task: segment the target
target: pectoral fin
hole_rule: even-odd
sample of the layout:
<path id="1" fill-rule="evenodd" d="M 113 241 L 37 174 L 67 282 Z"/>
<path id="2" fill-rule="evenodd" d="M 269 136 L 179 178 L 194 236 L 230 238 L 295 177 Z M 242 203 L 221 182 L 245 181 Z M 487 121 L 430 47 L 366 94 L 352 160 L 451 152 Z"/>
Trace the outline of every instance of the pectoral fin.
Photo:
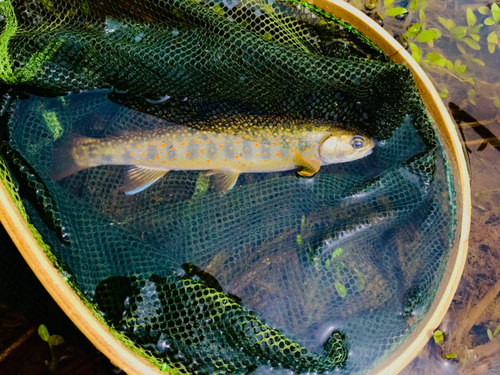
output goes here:
<path id="1" fill-rule="evenodd" d="M 235 170 L 214 170 L 214 179 L 215 177 L 214 184 L 215 190 L 218 192 L 225 192 L 228 190 L 232 189 L 236 182 L 240 173 Z"/>
<path id="2" fill-rule="evenodd" d="M 301 155 L 297 154 L 295 155 L 294 160 L 296 167 L 296 171 L 300 176 L 305 177 L 312 177 L 319 171 L 321 164 L 320 160 L 315 159 L 311 159 L 306 161 Z"/>
<path id="3" fill-rule="evenodd" d="M 145 167 L 139 166 L 131 166 L 127 168 L 124 180 L 123 190 L 126 195 L 133 195 L 140 192 L 144 190 L 153 184 L 168 172 L 168 170 L 163 170 L 153 169 Z"/>

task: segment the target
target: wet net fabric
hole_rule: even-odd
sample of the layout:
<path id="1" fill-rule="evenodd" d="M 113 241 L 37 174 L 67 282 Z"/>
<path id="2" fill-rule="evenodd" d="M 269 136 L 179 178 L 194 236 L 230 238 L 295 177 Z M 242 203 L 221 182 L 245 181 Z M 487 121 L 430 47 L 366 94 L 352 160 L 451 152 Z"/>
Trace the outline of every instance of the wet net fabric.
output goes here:
<path id="1" fill-rule="evenodd" d="M 346 24 L 306 3 L 287 1 L 140 1 L 4 1 L 0 3 L 0 81 L 3 94 L 2 121 L 2 179 L 12 179 L 32 222 L 51 247 L 53 258 L 73 287 L 103 316 L 106 324 L 134 350 L 168 373 L 201 374 L 306 372 L 354 374 L 368 370 L 398 347 L 426 314 L 440 282 L 454 234 L 454 197 L 449 167 L 408 69 L 390 62 L 380 50 Z M 86 169 L 56 182 L 50 178 L 54 148 L 72 133 L 101 139 L 117 133 L 180 125 L 214 124 L 233 115 L 330 120 L 378 139 L 371 156 L 348 163 L 325 166 L 311 179 L 297 177 L 293 171 L 241 175 L 235 187 L 223 195 L 215 191 L 212 178 L 199 171 L 172 171 L 149 188 L 130 197 L 122 193 L 123 169 L 115 165 Z"/>

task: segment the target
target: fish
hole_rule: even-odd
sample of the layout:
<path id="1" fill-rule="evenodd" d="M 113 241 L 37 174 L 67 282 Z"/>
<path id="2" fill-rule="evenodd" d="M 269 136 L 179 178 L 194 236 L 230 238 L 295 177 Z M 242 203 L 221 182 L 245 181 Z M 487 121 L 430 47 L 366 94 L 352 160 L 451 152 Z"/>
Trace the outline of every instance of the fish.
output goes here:
<path id="1" fill-rule="evenodd" d="M 187 125 L 172 125 L 149 130 L 137 131 L 115 135 L 104 138 L 92 138 L 75 135 L 68 135 L 53 150 L 52 180 L 57 181 L 85 169 L 106 165 L 121 165 L 126 169 L 122 188 L 125 195 L 134 195 L 148 188 L 170 171 L 200 170 L 214 176 L 214 187 L 216 191 L 224 193 L 233 188 L 241 173 L 265 173 L 295 170 L 298 175 L 311 178 L 325 165 L 348 162 L 371 155 L 376 142 L 368 136 L 339 127 L 335 122 L 326 120 L 283 118 L 275 116 L 236 115 L 203 122 L 194 122 Z"/>

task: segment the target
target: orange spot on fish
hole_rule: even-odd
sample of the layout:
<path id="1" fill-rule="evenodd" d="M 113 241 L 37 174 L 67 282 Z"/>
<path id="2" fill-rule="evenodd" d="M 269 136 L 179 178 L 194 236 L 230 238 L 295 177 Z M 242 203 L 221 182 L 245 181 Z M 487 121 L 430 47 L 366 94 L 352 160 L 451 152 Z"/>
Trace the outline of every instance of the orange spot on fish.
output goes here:
<path id="1" fill-rule="evenodd" d="M 255 147 L 259 147 L 259 144 L 257 143 L 255 143 Z"/>
<path id="2" fill-rule="evenodd" d="M 282 155 L 278 152 L 277 154 L 276 152 L 276 156 L 279 157 Z"/>
<path id="3" fill-rule="evenodd" d="M 289 142 L 289 139 L 284 140 L 287 142 Z"/>
<path id="4" fill-rule="evenodd" d="M 186 153 L 185 156 L 188 157 L 190 156 L 190 153 Z"/>
<path id="5" fill-rule="evenodd" d="M 207 138 L 206 143 L 210 143 L 210 140 L 208 139 Z"/>
<path id="6" fill-rule="evenodd" d="M 317 143 L 315 142 L 313 143 L 314 147 Z"/>
<path id="7" fill-rule="evenodd" d="M 277 145 L 277 142 L 272 142 L 272 145 Z"/>
<path id="8" fill-rule="evenodd" d="M 174 133 L 173 138 L 176 138 L 176 135 Z"/>
<path id="9" fill-rule="evenodd" d="M 263 161 L 267 162 L 269 160 L 266 159 Z"/>
<path id="10" fill-rule="evenodd" d="M 176 161 L 177 161 L 177 158 L 174 158 L 171 160 Z"/>
<path id="11" fill-rule="evenodd" d="M 264 152 L 264 155 L 268 155 L 267 152 Z"/>
<path id="12" fill-rule="evenodd" d="M 234 143 L 239 144 L 240 144 L 240 141 L 237 141 Z"/>
<path id="13" fill-rule="evenodd" d="M 200 142 L 198 140 L 194 140 L 195 145 L 196 144 Z"/>
<path id="14" fill-rule="evenodd" d="M 176 149 L 173 145 L 172 150 L 174 150 L 175 152 Z"/>
<path id="15" fill-rule="evenodd" d="M 134 153 L 130 153 L 130 156 L 133 157 L 134 157 Z"/>
<path id="16" fill-rule="evenodd" d="M 260 154 L 255 154 L 256 157 L 260 156 L 258 155 Z"/>
<path id="17" fill-rule="evenodd" d="M 218 146 L 221 150 L 223 147 L 223 145 L 218 145 Z"/>
<path id="18" fill-rule="evenodd" d="M 146 155 L 146 153 L 143 152 L 142 155 L 144 158 Z"/>
<path id="19" fill-rule="evenodd" d="M 201 151 L 199 152 L 204 153 L 204 150 L 202 149 L 199 150 Z"/>
<path id="20" fill-rule="evenodd" d="M 209 162 L 211 161 L 207 159 L 207 162 Z"/>
<path id="21" fill-rule="evenodd" d="M 152 142 L 150 143 L 152 147 L 153 146 L 155 145 L 155 142 Z"/>
<path id="22" fill-rule="evenodd" d="M 245 151 L 249 151 L 249 148 L 245 148 Z"/>
<path id="23" fill-rule="evenodd" d="M 166 146 L 163 142 L 161 145 L 162 148 L 165 148 Z"/>
<path id="24" fill-rule="evenodd" d="M 142 147 L 138 144 L 137 147 L 138 148 Z"/>
<path id="25" fill-rule="evenodd" d="M 245 139 L 249 139 L 249 136 L 245 136 Z"/>
<path id="26" fill-rule="evenodd" d="M 239 157 L 239 155 L 235 155 L 235 158 L 238 159 Z"/>
<path id="27" fill-rule="evenodd" d="M 308 152 L 309 150 L 309 148 L 305 148 L 305 151 Z"/>
<path id="28" fill-rule="evenodd" d="M 293 149 L 291 149 L 290 152 L 293 153 L 296 151 Z"/>
<path id="29" fill-rule="evenodd" d="M 161 157 L 158 155 L 156 155 L 155 158 L 158 159 Z"/>
<path id="30" fill-rule="evenodd" d="M 298 139 L 294 142 L 299 143 L 299 140 Z"/>
<path id="31" fill-rule="evenodd" d="M 184 142 L 182 142 L 181 145 L 184 146 L 187 144 Z"/>
<path id="32" fill-rule="evenodd" d="M 123 150 L 120 152 L 123 154 L 125 154 L 125 151 Z"/>
<path id="33" fill-rule="evenodd" d="M 227 158 L 223 160 L 226 162 L 229 160 Z"/>
<path id="34" fill-rule="evenodd" d="M 251 162 L 249 163 L 252 165 L 255 163 Z"/>

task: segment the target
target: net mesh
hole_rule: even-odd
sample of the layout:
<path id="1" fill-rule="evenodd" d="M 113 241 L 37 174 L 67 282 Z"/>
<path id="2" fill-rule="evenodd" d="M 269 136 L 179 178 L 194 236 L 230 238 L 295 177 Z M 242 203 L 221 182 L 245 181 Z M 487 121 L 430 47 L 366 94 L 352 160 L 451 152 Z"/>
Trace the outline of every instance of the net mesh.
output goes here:
<path id="1" fill-rule="evenodd" d="M 94 1 L 6 0 L 0 3 L 0 88 L 3 92 L 2 123 L 2 173 L 8 172 L 29 219 L 51 249 L 50 256 L 88 305 L 99 312 L 114 334 L 165 372 L 186 374 L 312 372 L 363 373 L 387 356 L 405 340 L 427 312 L 443 274 L 454 233 L 454 202 L 452 180 L 445 157 L 408 69 L 393 63 L 371 42 L 343 22 L 307 3 L 269 0 L 247 1 Z M 257 117 L 262 128 L 297 120 L 328 121 L 378 139 L 371 156 L 348 163 L 324 165 L 313 178 L 298 178 L 293 171 L 243 174 L 232 189 L 223 194 L 216 191 L 212 178 L 201 171 L 172 171 L 149 188 L 135 195 L 123 195 L 123 167 L 104 165 L 77 172 L 57 182 L 50 177 L 53 165 L 64 161 L 54 159 L 54 149 L 74 134 L 95 138 L 182 125 L 197 130 L 215 128 L 221 123 Z"/>

